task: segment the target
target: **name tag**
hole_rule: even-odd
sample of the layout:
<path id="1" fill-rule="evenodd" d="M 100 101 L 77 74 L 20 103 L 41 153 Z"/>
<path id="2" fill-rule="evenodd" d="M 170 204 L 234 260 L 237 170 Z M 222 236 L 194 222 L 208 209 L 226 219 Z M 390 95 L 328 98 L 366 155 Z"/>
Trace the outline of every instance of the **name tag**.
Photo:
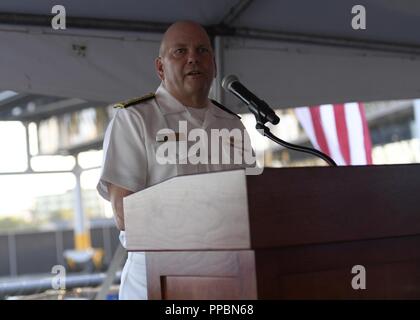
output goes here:
<path id="1" fill-rule="evenodd" d="M 184 133 L 180 133 L 176 132 L 175 133 L 171 133 L 159 134 L 156 136 L 156 142 L 160 142 L 175 141 L 186 141 L 186 138 Z"/>

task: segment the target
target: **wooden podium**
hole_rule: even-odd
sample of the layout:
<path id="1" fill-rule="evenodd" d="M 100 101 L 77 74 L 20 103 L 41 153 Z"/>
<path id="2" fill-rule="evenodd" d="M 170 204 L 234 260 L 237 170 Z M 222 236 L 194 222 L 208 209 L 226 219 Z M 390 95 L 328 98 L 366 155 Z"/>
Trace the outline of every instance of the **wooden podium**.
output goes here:
<path id="1" fill-rule="evenodd" d="M 246 176 L 244 170 L 227 171 L 175 177 L 124 199 L 127 249 L 133 251 L 146 251 L 146 258 L 149 299 L 357 299 L 420 298 L 420 165 L 394 165 L 389 166 L 288 168 L 280 169 L 266 168 L 261 176 Z M 364 278 L 366 289 L 360 289 Z"/>

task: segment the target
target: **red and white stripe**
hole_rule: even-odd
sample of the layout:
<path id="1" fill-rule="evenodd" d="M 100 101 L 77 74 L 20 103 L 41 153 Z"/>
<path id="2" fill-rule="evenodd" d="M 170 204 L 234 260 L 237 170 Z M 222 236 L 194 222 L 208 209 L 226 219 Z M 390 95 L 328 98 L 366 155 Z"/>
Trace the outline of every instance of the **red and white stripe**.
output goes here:
<path id="1" fill-rule="evenodd" d="M 361 165 L 372 164 L 371 140 L 364 110 L 364 106 L 360 103 L 348 103 L 344 104 L 328 104 L 319 106 L 295 108 L 295 112 L 301 124 L 315 148 L 325 153 L 335 160 L 338 165 Z"/>

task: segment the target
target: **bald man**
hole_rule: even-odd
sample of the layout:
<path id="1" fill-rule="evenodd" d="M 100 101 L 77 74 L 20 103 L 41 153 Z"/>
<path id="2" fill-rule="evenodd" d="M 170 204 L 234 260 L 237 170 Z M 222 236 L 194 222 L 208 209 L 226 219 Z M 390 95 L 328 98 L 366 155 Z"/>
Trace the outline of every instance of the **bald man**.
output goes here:
<path id="1" fill-rule="evenodd" d="M 172 130 L 177 143 L 183 141 L 190 145 L 192 141 L 186 141 L 190 130 L 199 129 L 210 137 L 212 129 L 225 129 L 229 130 L 240 129 L 243 134 L 248 135 L 239 117 L 215 101 L 211 101 L 208 97 L 212 82 L 216 75 L 216 68 L 214 55 L 210 40 L 205 30 L 199 24 L 189 21 L 175 22 L 168 28 L 163 37 L 158 56 L 155 61 L 156 72 L 161 80 L 161 84 L 155 93 L 138 98 L 115 104 L 118 109 L 108 127 L 104 139 L 104 155 L 101 176 L 97 188 L 102 197 L 111 201 L 117 226 L 121 230 L 120 237 L 121 243 L 125 246 L 123 198 L 174 176 L 224 170 L 243 168 L 243 164 L 227 163 L 211 163 L 207 162 L 194 164 L 184 160 L 190 156 L 183 154 L 178 148 L 176 154 L 168 155 L 170 161 L 159 161 L 159 150 L 164 143 L 169 143 L 162 135 L 162 130 Z M 145 260 L 144 253 L 130 252 L 121 276 L 120 299 L 147 299 Z M 183 123 L 188 126 L 187 134 L 180 134 Z"/>

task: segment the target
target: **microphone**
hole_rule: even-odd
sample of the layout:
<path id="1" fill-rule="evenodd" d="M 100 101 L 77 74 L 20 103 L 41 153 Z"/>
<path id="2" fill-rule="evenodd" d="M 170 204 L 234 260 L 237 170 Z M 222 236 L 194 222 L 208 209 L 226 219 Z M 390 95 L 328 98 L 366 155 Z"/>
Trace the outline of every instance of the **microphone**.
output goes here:
<path id="1" fill-rule="evenodd" d="M 280 120 L 273 110 L 268 105 L 266 102 L 260 99 L 251 92 L 243 85 L 239 81 L 237 77 L 233 75 L 228 75 L 223 78 L 222 83 L 222 87 L 226 90 L 231 92 L 246 104 L 247 104 L 251 112 L 259 118 L 263 118 L 266 122 L 268 121 L 273 124 L 278 124 Z"/>

